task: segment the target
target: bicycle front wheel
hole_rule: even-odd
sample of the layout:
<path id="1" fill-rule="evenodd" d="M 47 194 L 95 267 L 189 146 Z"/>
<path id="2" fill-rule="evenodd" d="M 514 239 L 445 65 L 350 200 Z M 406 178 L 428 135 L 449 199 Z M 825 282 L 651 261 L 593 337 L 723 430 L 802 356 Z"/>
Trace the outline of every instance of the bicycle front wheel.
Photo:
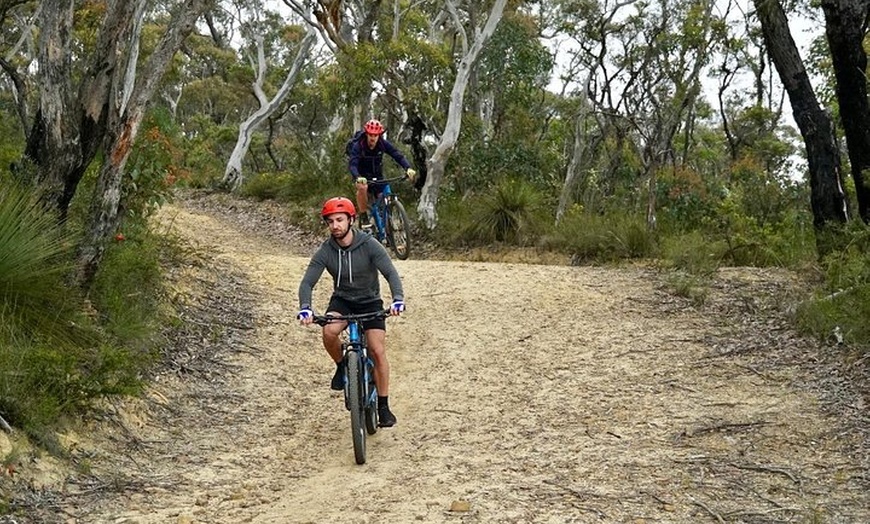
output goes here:
<path id="1" fill-rule="evenodd" d="M 360 353 L 351 350 L 346 354 L 347 364 L 347 396 L 350 413 L 352 436 L 356 464 L 364 464 L 366 460 L 366 429 L 364 419 L 364 388 L 361 379 L 362 373 Z"/>
<path id="2" fill-rule="evenodd" d="M 398 199 L 393 199 L 389 204 L 389 222 L 387 230 L 389 243 L 397 258 L 404 260 L 408 258 L 411 250 L 410 229 L 410 222 L 403 205 Z"/>
<path id="3" fill-rule="evenodd" d="M 374 380 L 370 380 L 369 383 L 365 405 L 365 421 L 367 433 L 370 435 L 374 435 L 378 429 L 378 412 L 377 389 Z M 370 377 L 373 370 L 369 367 L 369 375 Z"/>

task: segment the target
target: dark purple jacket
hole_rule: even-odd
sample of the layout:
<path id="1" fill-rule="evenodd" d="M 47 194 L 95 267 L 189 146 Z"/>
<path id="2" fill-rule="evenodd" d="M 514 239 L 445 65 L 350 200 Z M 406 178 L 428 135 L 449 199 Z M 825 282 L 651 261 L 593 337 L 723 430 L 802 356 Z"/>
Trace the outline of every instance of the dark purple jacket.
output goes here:
<path id="1" fill-rule="evenodd" d="M 382 136 L 381 136 L 376 144 L 374 149 L 369 149 L 367 143 L 365 135 L 352 145 L 349 163 L 349 167 L 351 175 L 354 180 L 360 177 L 364 177 L 370 180 L 378 180 L 383 179 L 383 155 L 386 153 L 393 158 L 405 171 L 411 167 L 410 163 L 396 147 Z"/>

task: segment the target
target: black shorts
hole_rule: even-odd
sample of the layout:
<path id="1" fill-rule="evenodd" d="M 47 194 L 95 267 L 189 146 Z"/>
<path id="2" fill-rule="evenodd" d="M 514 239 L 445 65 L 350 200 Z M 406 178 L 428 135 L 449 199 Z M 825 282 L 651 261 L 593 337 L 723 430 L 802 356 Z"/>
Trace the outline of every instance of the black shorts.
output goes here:
<path id="1" fill-rule="evenodd" d="M 335 312 L 342 315 L 355 314 L 361 314 L 384 311 L 383 300 L 379 299 L 362 303 L 352 303 L 339 297 L 332 296 L 328 305 L 327 312 Z M 375 329 L 386 330 L 386 322 L 384 318 L 380 318 L 362 322 L 362 326 L 364 330 Z"/>
<path id="2" fill-rule="evenodd" d="M 367 193 L 373 197 L 373 198 L 377 198 L 384 190 L 386 183 L 379 180 L 368 180 Z"/>

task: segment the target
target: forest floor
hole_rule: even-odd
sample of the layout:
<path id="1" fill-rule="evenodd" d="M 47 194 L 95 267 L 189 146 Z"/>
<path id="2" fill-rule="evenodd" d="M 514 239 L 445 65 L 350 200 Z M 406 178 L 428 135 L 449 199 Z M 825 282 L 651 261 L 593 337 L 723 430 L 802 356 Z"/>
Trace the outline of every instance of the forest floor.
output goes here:
<path id="1" fill-rule="evenodd" d="M 186 319 L 164 352 L 165 364 L 143 398 L 108 404 L 101 418 L 62 439 L 74 458 L 66 469 L 46 455 L 20 453 L 11 507 L 18 511 L 1 522 L 122 523 L 376 523 L 757 522 L 870 523 L 870 447 L 865 360 L 850 357 L 843 348 L 799 337 L 787 324 L 788 307 L 801 297 L 795 275 L 783 270 L 736 268 L 719 270 L 702 306 L 670 293 L 663 274 L 641 266 L 600 267 L 414 259 L 396 262 L 406 289 L 408 311 L 400 318 L 388 319 L 387 339 L 392 370 L 391 404 L 399 422 L 369 438 L 368 463 L 354 463 L 348 416 L 339 393 L 328 389 L 333 366 L 320 345 L 319 329 L 296 323 L 298 282 L 320 237 L 313 238 L 288 224 L 280 206 L 193 193 L 161 211 L 160 227 L 172 232 L 187 249 L 186 261 L 172 268 L 173 298 Z M 316 306 L 324 307 L 332 286 L 327 274 L 316 289 Z"/>

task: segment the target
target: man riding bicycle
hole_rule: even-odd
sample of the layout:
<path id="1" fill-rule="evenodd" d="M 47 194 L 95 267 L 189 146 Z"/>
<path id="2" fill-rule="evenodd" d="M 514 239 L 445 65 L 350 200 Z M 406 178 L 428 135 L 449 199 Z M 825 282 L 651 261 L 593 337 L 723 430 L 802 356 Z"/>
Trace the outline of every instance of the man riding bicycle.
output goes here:
<path id="1" fill-rule="evenodd" d="M 300 308 L 297 317 L 303 325 L 310 325 L 314 319 L 312 304 L 313 289 L 325 270 L 333 277 L 333 291 L 327 310 L 327 315 L 365 314 L 384 310 L 380 293 L 379 272 L 387 280 L 393 300 L 389 313 L 399 316 L 405 309 L 401 279 L 384 247 L 371 235 L 361 234 L 352 227 L 357 214 L 353 204 L 348 198 L 337 197 L 327 200 L 321 211 L 321 216 L 329 228 L 330 236 L 313 255 L 298 289 Z M 378 417 L 380 426 L 389 427 L 396 424 L 396 418 L 389 408 L 389 391 L 390 369 L 386 354 L 385 337 L 386 321 L 382 318 L 362 322 L 369 352 L 374 362 L 374 374 L 378 395 Z M 343 390 L 344 365 L 340 336 L 347 322 L 331 322 L 323 326 L 322 337 L 325 349 L 336 364 L 336 370 L 331 382 L 331 389 Z"/>
<path id="2" fill-rule="evenodd" d="M 416 172 L 405 157 L 393 144 L 383 137 L 384 128 L 380 121 L 373 119 L 364 124 L 365 137 L 351 144 L 349 159 L 349 169 L 356 186 L 356 199 L 357 205 L 360 210 L 360 223 L 364 226 L 368 225 L 368 218 L 367 214 L 369 194 L 374 201 L 383 191 L 384 184 L 376 182 L 383 179 L 383 154 L 387 153 L 404 170 L 407 177 L 413 181 L 416 176 Z"/>

